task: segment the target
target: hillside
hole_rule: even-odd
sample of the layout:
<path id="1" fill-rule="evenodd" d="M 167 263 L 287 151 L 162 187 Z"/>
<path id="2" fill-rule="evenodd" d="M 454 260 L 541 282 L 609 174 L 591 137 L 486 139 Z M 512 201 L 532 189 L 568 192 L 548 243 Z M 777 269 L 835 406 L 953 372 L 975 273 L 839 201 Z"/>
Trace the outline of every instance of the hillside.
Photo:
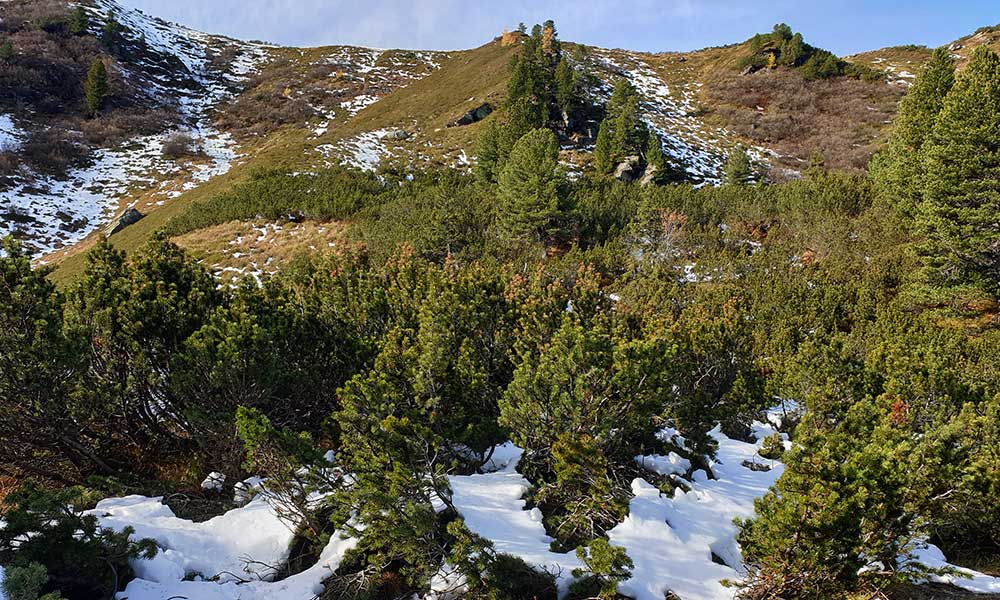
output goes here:
<path id="1" fill-rule="evenodd" d="M 895 47 L 839 58 L 782 23 L 733 45 L 680 53 L 599 48 L 561 39 L 555 21 L 520 26 L 474 48 L 447 52 L 334 45 L 300 49 L 201 33 L 103 0 L 0 1 L 0 600 L 992 600 L 1000 597 L 1000 93 L 1000 32 L 987 27 L 944 48 Z"/>
<path id="2" fill-rule="evenodd" d="M 80 36 L 67 33 L 70 6 L 53 0 L 41 4 L 16 1 L 2 4 L 8 36 L 17 50 L 5 73 L 9 80 L 59 68 L 80 82 L 85 76 L 85 56 L 98 55 L 110 66 L 112 88 L 101 119 L 85 119 L 80 89 L 49 112 L 30 114 L 21 109 L 47 91 L 29 87 L 1 99 L 7 141 L 0 162 L 8 165 L 3 185 L 4 228 L 32 245 L 45 261 L 60 264 L 60 279 L 78 272 L 78 253 L 102 235 L 97 231 L 128 206 L 149 217 L 113 238 L 129 249 L 189 204 L 219 193 L 261 166 L 306 171 L 338 163 L 364 168 L 423 168 L 447 165 L 466 170 L 473 161 L 480 124 L 448 127 L 464 113 L 485 103 L 498 108 L 503 101 L 507 65 L 516 48 L 496 40 L 474 50 L 446 53 L 333 46 L 307 49 L 281 48 L 202 34 L 115 6 L 110 0 L 88 4 L 89 30 Z M 728 154 L 739 145 L 747 145 L 754 161 L 777 179 L 796 177 L 818 152 L 833 169 L 862 169 L 882 140 L 904 86 L 890 76 L 884 84 L 845 77 L 810 81 L 785 68 L 741 76 L 739 62 L 749 51 L 750 42 L 689 53 L 647 54 L 570 45 L 578 70 L 594 74 L 602 84 L 590 90 L 594 102 L 605 102 L 614 81 L 625 77 L 640 91 L 644 118 L 662 140 L 673 179 L 700 184 L 717 182 Z M 109 46 L 101 25 L 113 13 L 123 27 L 121 42 Z M 567 152 L 565 159 L 577 169 L 587 168 L 590 149 L 586 145 Z M 33 43 L 59 48 L 48 64 L 31 63 Z M 55 145 L 45 142 L 46 130 L 56 122 L 67 134 Z M 969 47 L 982 42 L 982 35 L 964 41 Z"/>

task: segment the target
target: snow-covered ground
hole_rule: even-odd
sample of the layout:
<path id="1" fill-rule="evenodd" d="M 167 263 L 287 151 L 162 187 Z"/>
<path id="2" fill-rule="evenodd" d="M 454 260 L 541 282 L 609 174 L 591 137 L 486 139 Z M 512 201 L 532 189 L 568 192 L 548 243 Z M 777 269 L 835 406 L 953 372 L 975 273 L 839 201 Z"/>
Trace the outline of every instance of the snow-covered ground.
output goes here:
<path id="1" fill-rule="evenodd" d="M 89 167 L 69 171 L 64 178 L 36 177 L 0 193 L 0 237 L 13 233 L 23 237 L 35 255 L 46 254 L 78 242 L 112 217 L 124 198 L 131 192 L 169 187 L 153 193 L 151 202 L 160 203 L 228 171 L 237 156 L 234 142 L 230 136 L 207 126 L 203 129 L 181 130 L 194 138 L 206 157 L 195 161 L 177 161 L 163 157 L 163 144 L 174 132 L 135 138 L 118 148 L 97 150 Z M 183 177 L 180 186 L 175 185 L 177 177 Z M 137 207 L 144 213 L 148 210 L 146 205 Z"/>
<path id="2" fill-rule="evenodd" d="M 13 151 L 19 148 L 23 140 L 25 134 L 13 121 L 9 115 L 0 113 L 0 152 L 9 151 Z"/>
<path id="3" fill-rule="evenodd" d="M 631 578 L 621 583 L 618 591 L 637 600 L 662 600 L 669 591 L 683 600 L 732 600 L 736 590 L 722 581 L 739 581 L 744 572 L 733 519 L 753 516 L 753 501 L 765 493 L 783 473 L 782 463 L 759 456 L 762 440 L 773 432 L 785 413 L 776 410 L 754 426 L 755 444 L 730 439 L 717 428 L 711 434 L 718 443 L 718 453 L 710 465 L 715 478 L 700 470 L 688 475 L 691 466 L 676 458 L 647 456 L 636 459 L 658 472 L 667 472 L 685 486 L 668 496 L 641 477 L 634 479 L 628 517 L 607 533 L 611 544 L 624 548 L 634 563 Z M 334 534 L 317 563 L 301 573 L 279 581 L 271 581 L 287 557 L 294 532 L 259 495 L 244 506 L 200 524 L 178 518 L 157 498 L 131 496 L 104 500 L 92 511 L 106 528 L 135 527 L 137 536 L 155 539 L 161 550 L 154 559 L 135 561 L 136 577 L 118 597 L 133 600 L 166 600 L 179 597 L 204 600 L 310 600 L 324 589 L 322 583 L 339 565 L 343 557 L 357 542 Z M 572 570 L 582 566 L 574 553 L 553 553 L 537 507 L 527 511 L 524 496 L 530 483 L 515 470 L 523 451 L 509 443 L 496 448 L 483 474 L 451 477 L 452 501 L 472 531 L 494 543 L 496 551 L 511 554 L 555 575 L 563 591 L 572 580 Z M 968 578 L 952 575 L 934 578 L 976 592 L 1000 592 L 1000 579 L 959 568 Z M 430 594 L 428 600 L 461 597 L 461 579 L 445 565 L 434 581 L 434 589 L 450 591 Z M 916 558 L 931 568 L 948 566 L 938 548 L 927 546 L 916 553 Z M 684 438 L 669 428 L 659 435 L 683 448 Z"/>
<path id="4" fill-rule="evenodd" d="M 247 505 L 205 522 L 197 523 L 178 518 L 157 498 L 130 496 L 102 501 L 92 512 L 97 515 L 102 526 L 120 529 L 130 525 L 136 528 L 136 536 L 155 539 L 161 550 L 153 560 L 138 560 L 134 565 L 137 576 L 118 597 L 133 600 L 166 600 L 170 598 L 186 598 L 202 600 L 309 600 L 323 591 L 322 581 L 333 573 L 347 551 L 357 543 L 334 534 L 316 564 L 301 573 L 276 582 L 270 581 L 287 558 L 294 532 L 261 497 L 251 500 Z"/>
<path id="5" fill-rule="evenodd" d="M 77 242 L 108 221 L 122 205 L 127 195 L 159 186 L 170 188 L 155 194 L 146 205 L 137 207 L 143 212 L 228 171 L 237 157 L 237 146 L 232 137 L 211 127 L 210 111 L 267 57 L 267 45 L 231 41 L 150 17 L 138 10 L 127 10 L 111 0 L 100 0 L 87 8 L 93 15 L 93 27 L 97 27 L 107 13 L 113 10 L 119 20 L 134 36 L 143 35 L 151 58 L 145 57 L 127 68 L 120 64 L 123 74 L 158 104 L 175 106 L 185 124 L 178 129 L 151 136 L 140 136 L 112 148 L 102 148 L 93 152 L 86 167 L 71 170 L 60 178 L 22 172 L 10 188 L 0 193 L 0 237 L 13 233 L 22 238 L 35 256 L 49 253 Z M 163 143 L 174 133 L 190 133 L 196 140 L 206 159 L 181 163 L 162 157 Z M 7 115 L 0 115 L 0 149 L 18 145 L 24 136 Z M 234 57 L 224 69 L 214 64 L 210 55 L 235 45 L 237 49 Z M 180 62 L 182 69 L 164 68 L 163 61 L 175 60 Z"/>
<path id="6" fill-rule="evenodd" d="M 365 132 L 343 140 L 335 144 L 325 144 L 315 148 L 327 159 L 336 157 L 338 162 L 342 165 L 357 168 L 363 171 L 373 171 L 377 170 L 383 159 L 392 155 L 383 140 L 398 130 L 392 129 L 380 129 L 375 131 Z"/>
<path id="7" fill-rule="evenodd" d="M 697 108 L 696 99 L 700 83 L 672 86 L 667 84 L 648 63 L 633 55 L 603 50 L 596 52 L 597 58 L 607 70 L 625 77 L 639 92 L 642 116 L 648 127 L 660 137 L 662 150 L 674 164 L 683 168 L 692 180 L 698 183 L 719 184 L 728 155 L 741 142 L 736 135 L 721 127 L 711 127 L 702 119 L 696 116 Z M 747 152 L 755 162 L 764 162 L 766 152 L 756 148 L 748 148 Z"/>

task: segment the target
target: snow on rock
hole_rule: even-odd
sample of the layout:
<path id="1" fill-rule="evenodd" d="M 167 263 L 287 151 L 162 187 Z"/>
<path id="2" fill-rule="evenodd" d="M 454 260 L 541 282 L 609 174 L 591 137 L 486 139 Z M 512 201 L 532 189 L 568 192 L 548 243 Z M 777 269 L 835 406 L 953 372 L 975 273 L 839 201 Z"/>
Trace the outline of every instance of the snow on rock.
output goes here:
<path id="1" fill-rule="evenodd" d="M 641 466 L 649 470 L 664 476 L 677 475 L 685 475 L 691 467 L 691 462 L 674 452 L 670 452 L 667 456 L 655 455 L 639 456 L 635 457 L 637 463 Z"/>
<path id="2" fill-rule="evenodd" d="M 0 600 L 6 600 L 6 596 L 4 592 L 3 586 L 4 576 L 4 570 L 2 566 L 0 566 Z"/>
<path id="3" fill-rule="evenodd" d="M 565 591 L 572 579 L 572 570 L 583 566 L 574 553 L 561 554 L 550 551 L 551 538 L 546 534 L 542 521 L 542 514 L 537 508 L 526 510 L 524 496 L 530 486 L 529 482 L 515 470 L 522 452 L 512 445 L 506 445 L 494 452 L 494 460 L 501 458 L 507 459 L 499 471 L 491 473 L 450 477 L 450 483 L 453 494 L 452 501 L 471 531 L 493 543 L 497 552 L 510 554 L 522 559 L 528 564 L 555 574 L 560 588 Z"/>
<path id="4" fill-rule="evenodd" d="M 322 552 L 318 562 L 307 570 L 278 582 L 248 581 L 241 583 L 233 581 L 220 582 L 199 580 L 186 581 L 178 580 L 159 582 L 138 578 L 129 583 L 125 590 L 117 595 L 120 600 L 175 600 L 182 598 L 193 600 L 312 600 L 324 591 L 323 581 L 332 575 L 339 566 L 345 554 L 355 546 L 357 541 L 353 539 L 343 539 L 335 534 Z"/>
<path id="5" fill-rule="evenodd" d="M 222 492 L 226 479 L 225 474 L 218 472 L 211 472 L 200 485 L 202 490 L 216 492 Z"/>
<path id="6" fill-rule="evenodd" d="M 135 528 L 135 538 L 153 538 L 163 550 L 151 561 L 139 561 L 135 566 L 138 577 L 158 582 L 180 579 L 189 574 L 199 574 L 207 578 L 219 577 L 220 581 L 237 581 L 244 578 L 265 580 L 274 576 L 274 571 L 286 558 L 293 535 L 293 529 L 277 515 L 263 499 L 255 499 L 245 506 L 201 523 L 178 518 L 158 497 L 129 496 L 101 501 L 93 511 L 103 526 L 120 529 L 130 525 Z"/>

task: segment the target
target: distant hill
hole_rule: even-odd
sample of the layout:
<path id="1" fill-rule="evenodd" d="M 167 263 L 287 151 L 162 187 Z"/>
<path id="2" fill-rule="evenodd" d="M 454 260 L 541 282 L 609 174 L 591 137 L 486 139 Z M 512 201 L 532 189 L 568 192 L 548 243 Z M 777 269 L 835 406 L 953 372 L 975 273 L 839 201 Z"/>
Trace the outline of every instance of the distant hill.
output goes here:
<path id="1" fill-rule="evenodd" d="M 255 170 L 279 168 L 302 172 L 340 163 L 364 169 L 450 167 L 468 171 L 475 159 L 475 143 L 482 121 L 451 126 L 477 107 L 483 115 L 502 105 L 508 64 L 518 49 L 517 37 L 499 37 L 475 49 L 452 52 L 385 50 L 347 46 L 288 48 L 201 33 L 104 0 L 85 1 L 86 29 L 74 31 L 75 5 L 58 0 L 0 2 L 0 50 L 9 42 L 10 54 L 0 60 L 0 234 L 15 234 L 45 260 L 62 263 L 59 276 L 71 276 L 81 265 L 80 251 L 97 239 L 106 224 L 128 207 L 137 208 L 145 217 L 112 237 L 125 248 L 133 247 L 193 202 L 225 191 Z M 593 103 L 603 103 L 616 79 L 627 78 L 640 92 L 642 117 L 661 138 L 674 182 L 718 183 L 727 155 L 741 145 L 772 179 L 794 178 L 815 159 L 832 169 L 862 170 L 885 137 L 898 101 L 930 51 L 920 47 L 887 48 L 840 59 L 806 44 L 802 60 L 776 56 L 783 43 L 800 43 L 802 38 L 774 41 L 771 33 L 738 44 L 683 53 L 645 53 L 564 43 L 576 69 L 591 76 L 587 92 Z M 103 60 L 109 73 L 109 89 L 97 118 L 87 117 L 82 84 L 94 59 Z M 564 146 L 564 162 L 571 171 L 586 171 L 591 159 L 592 139 Z M 961 58 L 979 44 L 1000 45 L 997 28 L 985 28 L 950 45 Z M 836 68 L 825 77 L 815 77 L 815 64 L 824 60 Z"/>

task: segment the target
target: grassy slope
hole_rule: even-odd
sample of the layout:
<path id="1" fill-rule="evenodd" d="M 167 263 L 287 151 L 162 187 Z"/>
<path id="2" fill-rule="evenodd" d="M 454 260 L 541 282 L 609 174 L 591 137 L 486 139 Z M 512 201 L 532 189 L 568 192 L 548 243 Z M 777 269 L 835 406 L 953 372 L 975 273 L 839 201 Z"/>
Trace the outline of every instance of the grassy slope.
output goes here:
<path id="1" fill-rule="evenodd" d="M 403 89 L 395 91 L 351 118 L 332 123 L 329 132 L 317 139 L 310 139 L 311 131 L 301 127 L 289 126 L 243 148 L 248 157 L 226 174 L 216 178 L 150 212 L 144 219 L 111 237 L 111 243 L 127 251 L 138 248 L 172 217 L 181 213 L 190 205 L 222 193 L 257 169 L 264 168 L 302 169 L 312 167 L 316 158 L 315 147 L 375 129 L 396 126 L 419 129 L 420 133 L 413 143 L 433 143 L 438 154 L 453 148 L 471 148 L 479 124 L 446 129 L 445 124 L 454 120 L 466 110 L 484 101 L 496 104 L 502 97 L 507 66 L 515 48 L 504 48 L 494 41 L 474 50 L 454 53 L 437 71 Z M 54 257 L 56 269 L 51 277 L 59 284 L 67 283 L 80 273 L 85 263 L 85 253 L 100 237 L 96 232 L 64 257 Z M 315 59 L 311 51 L 303 60 Z"/>
<path id="2" fill-rule="evenodd" d="M 484 101 L 496 105 L 503 99 L 506 68 L 516 47 L 503 47 L 495 41 L 473 50 L 451 53 L 433 73 L 387 95 L 352 118 L 340 112 L 324 135 L 312 137 L 310 129 L 317 120 L 285 126 L 265 136 L 251 137 L 244 149 L 248 158 L 229 172 L 152 211 L 146 218 L 112 237 L 112 242 L 128 251 L 137 248 L 158 228 L 192 204 L 223 192 L 258 168 L 310 169 L 322 163 L 315 147 L 334 144 L 364 132 L 389 127 L 404 129 L 412 135 L 409 140 L 391 143 L 406 151 L 397 154 L 416 158 L 419 166 L 453 164 L 460 149 L 471 153 L 480 124 L 447 129 L 446 124 Z M 862 160 L 885 136 L 896 98 L 880 87 L 817 91 L 818 97 L 835 98 L 837 93 L 851 94 L 857 114 L 866 115 L 848 128 L 843 116 L 833 111 L 819 112 L 808 131 L 790 130 L 788 139 L 757 140 L 752 136 L 764 126 L 802 120 L 801 108 L 764 103 L 764 111 L 757 111 L 755 102 L 731 102 L 720 98 L 753 86 L 735 76 L 738 61 L 750 50 L 746 43 L 682 53 L 644 54 L 640 55 L 670 86 L 704 83 L 699 96 L 706 125 L 731 127 L 757 143 L 783 151 L 785 164 L 796 167 L 805 163 L 810 153 L 809 139 L 838 139 L 844 147 L 860 148 L 856 162 Z M 855 55 L 847 59 L 871 66 L 916 72 L 931 51 L 918 47 L 894 47 Z M 52 257 L 57 269 L 52 278 L 61 283 L 71 280 L 83 268 L 83 252 L 98 239 L 97 233 L 63 256 Z M 960 66 L 975 47 L 986 44 L 1000 51 L 1000 27 L 989 27 L 956 41 L 955 53 L 961 57 Z M 331 53 L 331 48 L 286 49 L 285 56 L 304 78 L 314 63 Z M 789 86 L 787 74 L 784 81 L 776 74 L 774 84 Z M 399 156 L 383 162 L 400 164 L 405 160 Z M 780 99 L 781 89 L 772 89 L 772 99 Z M 759 81 L 766 89 L 773 82 Z"/>

